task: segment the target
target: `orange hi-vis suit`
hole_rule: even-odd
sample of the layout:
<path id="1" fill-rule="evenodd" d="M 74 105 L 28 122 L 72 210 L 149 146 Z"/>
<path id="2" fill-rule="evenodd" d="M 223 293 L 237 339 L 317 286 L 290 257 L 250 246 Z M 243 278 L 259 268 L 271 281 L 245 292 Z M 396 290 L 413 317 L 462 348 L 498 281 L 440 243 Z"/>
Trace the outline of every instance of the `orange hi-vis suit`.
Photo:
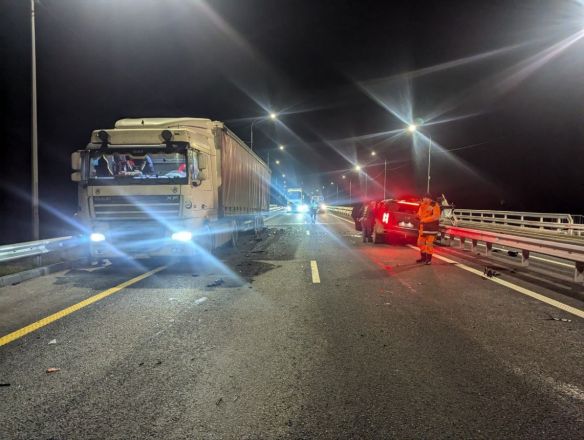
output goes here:
<path id="1" fill-rule="evenodd" d="M 432 201 L 430 202 L 422 202 L 419 207 L 418 214 L 417 213 L 419 220 L 420 218 L 418 241 L 417 243 L 421 253 L 429 255 L 433 255 L 433 244 L 436 237 L 439 232 L 440 206 L 437 202 Z"/>

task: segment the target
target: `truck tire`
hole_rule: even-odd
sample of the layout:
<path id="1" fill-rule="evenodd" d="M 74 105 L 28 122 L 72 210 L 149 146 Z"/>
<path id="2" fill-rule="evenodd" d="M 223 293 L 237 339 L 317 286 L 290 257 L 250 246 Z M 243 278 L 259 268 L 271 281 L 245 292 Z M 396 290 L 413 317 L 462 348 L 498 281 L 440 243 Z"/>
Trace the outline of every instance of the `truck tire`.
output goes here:
<path id="1" fill-rule="evenodd" d="M 239 235 L 239 229 L 237 221 L 235 221 L 235 220 L 231 222 L 231 238 L 229 242 L 230 247 L 235 248 L 237 247 Z"/>

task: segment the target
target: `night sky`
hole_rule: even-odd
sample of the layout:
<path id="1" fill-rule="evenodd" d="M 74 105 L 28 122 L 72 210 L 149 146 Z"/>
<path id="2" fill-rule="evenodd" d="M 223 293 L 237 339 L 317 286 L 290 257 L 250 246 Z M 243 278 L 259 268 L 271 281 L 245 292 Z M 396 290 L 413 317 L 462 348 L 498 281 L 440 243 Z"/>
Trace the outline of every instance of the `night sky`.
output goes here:
<path id="1" fill-rule="evenodd" d="M 384 157 L 389 163 L 389 194 L 395 195 L 424 193 L 428 138 L 433 138 L 432 193 L 445 195 L 459 207 L 513 210 L 584 213 L 584 37 L 584 3 L 580 0 L 403 1 L 291 0 L 41 0 L 37 6 L 37 40 L 40 172 L 42 235 L 55 236 L 72 231 L 59 216 L 70 220 L 76 208 L 76 185 L 70 182 L 69 153 L 87 144 L 92 129 L 113 127 L 115 120 L 125 117 L 193 116 L 222 120 L 246 142 L 251 121 L 272 111 L 279 113 L 279 121 L 256 123 L 254 145 L 261 156 L 280 143 L 286 146 L 279 168 L 274 167 L 274 175 L 286 174 L 290 185 L 302 183 L 308 189 L 347 183 L 350 178 L 358 193 L 358 176 L 351 171 L 355 164 L 367 165 L 368 175 L 382 183 Z M 0 242 L 14 242 L 29 239 L 30 145 L 30 24 L 28 0 L 2 0 L 0 18 L 2 146 Z M 419 135 L 412 136 L 403 129 L 417 117 L 424 121 Z M 369 183 L 369 195 L 381 196 L 381 186 Z"/>

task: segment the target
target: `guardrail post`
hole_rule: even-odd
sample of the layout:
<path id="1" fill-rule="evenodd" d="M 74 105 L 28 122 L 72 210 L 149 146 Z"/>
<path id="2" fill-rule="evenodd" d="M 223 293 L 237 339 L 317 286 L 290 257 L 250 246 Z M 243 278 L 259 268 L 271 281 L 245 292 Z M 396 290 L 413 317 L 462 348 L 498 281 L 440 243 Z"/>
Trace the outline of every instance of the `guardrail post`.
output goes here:
<path id="1" fill-rule="evenodd" d="M 465 238 L 463 237 L 459 237 L 459 245 L 460 249 L 464 249 L 465 245 Z"/>
<path id="2" fill-rule="evenodd" d="M 584 263 L 582 262 L 576 262 L 575 265 L 574 281 L 578 283 L 584 283 Z"/>
<path id="3" fill-rule="evenodd" d="M 521 261 L 521 265 L 524 266 L 528 266 L 529 264 L 529 260 L 530 252 L 527 250 L 522 250 Z"/>
<path id="4" fill-rule="evenodd" d="M 486 247 L 485 255 L 487 256 L 491 256 L 492 254 L 492 250 L 493 244 L 491 242 L 487 242 L 485 243 Z"/>

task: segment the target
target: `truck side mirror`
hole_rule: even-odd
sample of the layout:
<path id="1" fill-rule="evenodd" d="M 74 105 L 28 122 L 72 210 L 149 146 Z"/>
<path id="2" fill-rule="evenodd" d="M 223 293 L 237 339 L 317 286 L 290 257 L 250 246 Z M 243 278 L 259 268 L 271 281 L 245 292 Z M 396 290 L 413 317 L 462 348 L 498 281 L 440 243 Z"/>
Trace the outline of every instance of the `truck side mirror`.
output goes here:
<path id="1" fill-rule="evenodd" d="M 82 162 L 81 157 L 81 155 L 79 151 L 78 151 L 71 154 L 71 167 L 73 171 L 80 171 L 81 169 Z"/>
<path id="2" fill-rule="evenodd" d="M 197 157 L 198 167 L 200 170 L 204 170 L 208 168 L 208 163 L 207 159 L 208 157 L 206 154 L 202 153 L 198 152 L 200 153 L 197 153 Z"/>

